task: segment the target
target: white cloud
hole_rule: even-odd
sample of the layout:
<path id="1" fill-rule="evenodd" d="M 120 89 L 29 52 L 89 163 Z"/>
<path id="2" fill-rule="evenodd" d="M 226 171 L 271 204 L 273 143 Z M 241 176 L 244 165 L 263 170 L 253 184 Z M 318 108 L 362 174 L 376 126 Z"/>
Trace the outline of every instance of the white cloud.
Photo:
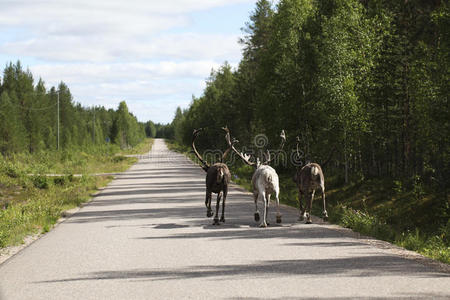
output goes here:
<path id="1" fill-rule="evenodd" d="M 205 74 L 209 74 L 212 68 L 216 69 L 221 65 L 213 61 L 187 61 L 181 62 L 163 61 L 152 63 L 128 63 L 106 64 L 61 64 L 37 65 L 32 67 L 31 72 L 37 77 L 41 77 L 50 85 L 55 85 L 63 79 L 69 86 L 75 84 L 97 84 L 107 82 L 115 83 L 126 81 L 144 81 L 176 79 L 180 80 L 189 78 L 202 80 L 206 79 Z"/>
<path id="2" fill-rule="evenodd" d="M 191 95 L 200 95 L 205 86 L 205 79 L 210 73 L 212 67 L 216 69 L 221 65 L 213 61 L 186 61 L 182 62 L 162 61 L 153 63 L 137 63 L 97 64 L 69 64 L 47 65 L 37 65 L 29 69 L 33 74 L 44 79 L 47 87 L 56 86 L 64 77 L 64 81 L 69 87 L 75 101 L 87 106 L 94 104 L 104 106 L 108 108 L 116 108 L 119 102 L 125 100 L 130 110 L 137 116 L 140 121 L 154 120 L 156 122 L 168 122 L 172 116 L 177 106 L 187 107 L 191 100 Z"/>
<path id="3" fill-rule="evenodd" d="M 189 29 L 194 22 L 192 13 L 242 3 L 254 3 L 256 0 L 128 0 L 18 0 L 10 1 L 0 0 L 0 57 L 25 57 L 34 62 L 29 67 L 36 78 L 42 77 L 48 87 L 55 86 L 62 80 L 69 86 L 76 101 L 86 105 L 103 105 L 107 107 L 115 107 L 122 100 L 126 100 L 130 108 L 141 120 L 169 121 L 177 105 L 185 106 L 190 102 L 192 93 L 199 96 L 205 85 L 204 81 L 209 75 L 212 68 L 217 68 L 227 59 L 234 67 L 240 59 L 240 47 L 237 43 L 239 32 L 217 34 L 196 32 Z M 240 28 L 243 24 L 236 24 L 236 28 Z"/>
<path id="4" fill-rule="evenodd" d="M 151 1 L 145 0 L 133 0 L 129 1 L 117 0 L 80 0 L 76 1 L 70 0 L 30 0 L 26 1 L 2 1 L 1 5 L 2 11 L 0 15 L 0 26 L 19 26 L 26 27 L 43 37 L 48 36 L 86 36 L 121 35 L 143 36 L 174 27 L 185 26 L 191 21 L 188 14 L 192 12 L 207 10 L 216 7 L 251 1 L 247 0 L 173 0 L 165 1 L 155 0 Z"/>
<path id="5" fill-rule="evenodd" d="M 194 60 L 199 59 L 236 60 L 240 54 L 240 48 L 237 42 L 239 35 L 219 35 L 186 33 L 184 34 L 167 34 L 145 40 L 134 39 L 117 36 L 105 37 L 101 39 L 86 37 L 72 36 L 36 38 L 0 44 L 0 53 L 12 53 L 46 60 L 102 62 L 120 60 L 130 61 L 156 59 L 187 59 Z"/>

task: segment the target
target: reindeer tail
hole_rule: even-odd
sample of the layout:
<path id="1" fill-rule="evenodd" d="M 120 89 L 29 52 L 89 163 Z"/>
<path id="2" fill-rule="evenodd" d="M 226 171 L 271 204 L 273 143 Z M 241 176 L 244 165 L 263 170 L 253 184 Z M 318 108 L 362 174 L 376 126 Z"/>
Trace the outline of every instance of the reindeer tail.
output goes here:
<path id="1" fill-rule="evenodd" d="M 268 174 L 266 178 L 266 180 L 268 187 L 273 188 L 274 188 L 274 179 L 272 175 L 273 174 Z"/>
<path id="2" fill-rule="evenodd" d="M 318 176 L 319 172 L 319 170 L 316 166 L 312 166 L 311 171 L 311 175 L 315 177 Z"/>
<path id="3" fill-rule="evenodd" d="M 223 168 L 218 168 L 217 171 L 217 181 L 215 182 L 222 182 L 222 181 L 224 177 L 224 173 Z"/>

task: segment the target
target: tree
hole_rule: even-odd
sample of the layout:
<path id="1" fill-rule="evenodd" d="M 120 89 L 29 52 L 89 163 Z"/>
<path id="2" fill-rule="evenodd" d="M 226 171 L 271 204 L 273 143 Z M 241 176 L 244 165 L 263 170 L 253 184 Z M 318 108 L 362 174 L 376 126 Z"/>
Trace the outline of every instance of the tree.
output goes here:
<path id="1" fill-rule="evenodd" d="M 25 146 L 25 129 L 20 121 L 18 117 L 19 113 L 18 107 L 12 103 L 6 91 L 2 91 L 0 98 L 0 118 L 3 122 L 0 122 L 0 153 L 7 154 L 13 152 L 20 152 Z"/>

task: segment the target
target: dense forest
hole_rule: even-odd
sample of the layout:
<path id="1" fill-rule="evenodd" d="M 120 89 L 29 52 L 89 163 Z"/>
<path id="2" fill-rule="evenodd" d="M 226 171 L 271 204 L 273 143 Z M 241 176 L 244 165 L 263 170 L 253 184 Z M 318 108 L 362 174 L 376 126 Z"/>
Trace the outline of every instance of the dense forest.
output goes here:
<path id="1" fill-rule="evenodd" d="M 69 149 L 74 149 L 110 143 L 118 144 L 122 149 L 135 145 L 145 137 L 145 125 L 137 121 L 136 117 L 129 112 L 126 103 L 122 100 L 117 110 L 109 109 L 100 106 L 84 107 L 79 103 L 75 103 L 67 85 L 61 82 L 57 88 L 53 87 L 47 90 L 42 78 L 35 84 L 33 76 L 29 70 L 23 70 L 21 62 L 15 64 L 9 63 L 4 70 L 0 83 L 0 153 L 6 155 L 11 153 L 24 152 L 34 153 L 42 150 Z"/>
<path id="2" fill-rule="evenodd" d="M 145 123 L 145 130 L 147 137 L 154 138 L 164 138 L 172 140 L 174 139 L 174 126 L 171 124 L 154 123 L 154 122 L 150 120 Z"/>
<path id="3" fill-rule="evenodd" d="M 178 109 L 172 124 L 175 140 L 189 145 L 193 129 L 200 127 L 219 128 L 226 124 L 240 141 L 250 145 L 253 135 L 265 133 L 275 144 L 279 143 L 278 134 L 284 128 L 288 135 L 288 147 L 295 148 L 295 136 L 301 135 L 301 148 L 309 160 L 324 161 L 335 146 L 333 169 L 344 176 L 364 178 L 383 176 L 398 178 L 420 177 L 422 181 L 444 188 L 448 183 L 450 151 L 449 108 L 450 80 L 450 14 L 448 1 L 281 0 L 274 8 L 268 0 L 259 0 L 244 29 L 245 35 L 240 41 L 243 46 L 243 58 L 235 70 L 227 63 L 212 72 L 202 96 L 194 99 L 187 110 Z M 203 142 L 204 147 L 224 147 L 223 135 L 211 130 Z"/>
<path id="4" fill-rule="evenodd" d="M 332 155 L 325 169 L 327 180 L 342 186 L 361 186 L 368 182 L 373 182 L 367 190 L 378 189 L 381 201 L 391 202 L 391 209 L 404 206 L 402 223 L 433 223 L 434 229 L 446 224 L 450 215 L 448 195 L 450 163 L 450 116 L 448 98 L 450 93 L 450 9 L 448 1 L 326 0 L 281 0 L 275 5 L 266 0 L 258 0 L 243 30 L 242 45 L 242 59 L 235 69 L 225 62 L 220 68 L 212 71 L 202 95 L 194 98 L 187 109 L 178 109 L 170 126 L 177 144 L 191 145 L 193 128 L 207 128 L 198 143 L 200 149 L 225 149 L 224 133 L 219 129 L 226 124 L 240 143 L 239 147 L 254 147 L 252 139 L 259 134 L 267 135 L 270 149 L 278 148 L 280 129 L 286 129 L 287 139 L 285 150 L 292 151 L 296 148 L 296 136 L 300 137 L 300 148 L 304 161 L 324 162 Z M 274 166 L 282 174 L 293 174 L 296 165 Z M 392 202 L 394 196 L 401 199 L 405 203 Z M 376 203 L 372 203 L 372 207 L 381 207 Z M 386 185 L 382 191 L 378 185 Z M 364 205 L 360 198 L 358 206 Z M 354 192 L 361 193 L 361 187 Z"/>

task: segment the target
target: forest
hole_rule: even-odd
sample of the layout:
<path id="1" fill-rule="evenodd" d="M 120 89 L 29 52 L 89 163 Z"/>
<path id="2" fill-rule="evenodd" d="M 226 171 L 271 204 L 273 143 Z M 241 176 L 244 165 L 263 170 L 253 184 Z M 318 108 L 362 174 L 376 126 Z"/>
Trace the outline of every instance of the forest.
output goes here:
<path id="1" fill-rule="evenodd" d="M 123 149 L 131 147 L 136 145 L 145 138 L 145 125 L 137 121 L 136 117 L 129 112 L 125 101 L 121 101 L 117 110 L 107 109 L 101 106 L 85 107 L 74 101 L 68 86 L 62 82 L 55 88 L 46 89 L 44 81 L 40 79 L 35 83 L 32 73 L 28 70 L 24 70 L 20 61 L 14 64 L 10 63 L 4 69 L 3 76 L 0 80 L 0 153 L 4 155 L 22 152 L 34 153 L 47 150 L 68 149 L 78 149 L 111 143 L 118 145 Z"/>
<path id="2" fill-rule="evenodd" d="M 129 112 L 125 101 L 120 102 L 117 109 L 106 109 L 100 106 L 85 107 L 75 102 L 67 85 L 61 82 L 57 88 L 53 87 L 47 90 L 42 78 L 35 83 L 33 76 L 29 70 L 24 70 L 20 62 L 7 64 L 0 80 L 0 249 L 7 246 L 21 244 L 27 235 L 44 233 L 50 230 L 66 210 L 80 205 L 91 198 L 92 193 L 112 180 L 107 172 L 122 172 L 138 160 L 125 154 L 148 153 L 151 146 L 151 139 L 146 139 L 145 124 L 138 122 L 135 116 Z M 105 173 L 99 177 L 92 174 Z"/>
<path id="3" fill-rule="evenodd" d="M 297 149 L 297 138 L 301 160 L 273 166 L 280 175 L 282 202 L 296 206 L 297 193 L 292 177 L 296 168 L 308 161 L 327 163 L 324 169 L 330 211 L 336 215 L 340 212 L 340 223 L 362 232 L 391 241 L 401 240 L 401 245 L 410 244 L 425 251 L 432 245 L 433 257 L 450 262 L 450 202 L 448 194 L 450 171 L 450 115 L 448 99 L 450 91 L 450 4 L 443 0 L 280 0 L 275 4 L 267 0 L 258 0 L 242 30 L 242 58 L 234 68 L 227 61 L 218 69 L 212 70 L 202 95 L 192 97 L 190 107 L 177 109 L 171 124 L 140 123 L 129 111 L 124 100 L 115 111 L 100 106 L 86 107 L 74 102 L 68 86 L 62 83 L 47 90 L 42 79 L 35 82 L 30 70 L 24 70 L 20 62 L 7 64 L 0 82 L 0 157 L 8 179 L 13 173 L 7 159 L 19 153 L 34 155 L 61 149 L 79 152 L 112 144 L 126 150 L 140 143 L 146 136 L 169 139 L 182 149 L 189 149 L 194 128 L 205 128 L 196 146 L 203 151 L 226 149 L 223 127 L 228 126 L 233 137 L 239 140 L 238 149 L 255 149 L 254 137 L 262 135 L 267 137 L 267 148 L 274 150 L 280 144 L 279 133 L 284 129 L 288 138 L 283 150 L 289 153 Z M 252 171 L 236 159 L 231 167 L 235 182 L 246 185 Z M 14 182 L 17 189 L 21 184 Z"/>
<path id="4" fill-rule="evenodd" d="M 443 226 L 449 227 L 450 206 L 448 197 L 450 149 L 449 111 L 450 79 L 450 9 L 448 1 L 326 0 L 282 0 L 273 5 L 269 0 L 258 0 L 243 30 L 242 44 L 242 59 L 235 69 L 226 62 L 219 68 L 212 71 L 202 95 L 193 98 L 188 109 L 178 108 L 170 126 L 177 144 L 190 146 L 193 128 L 207 128 L 197 146 L 202 149 L 226 149 L 224 135 L 220 128 L 226 125 L 240 142 L 239 147 L 251 149 L 254 136 L 265 133 L 272 149 L 278 147 L 280 130 L 285 129 L 287 135 L 286 152 L 296 149 L 296 136 L 300 138 L 299 147 L 305 161 L 324 162 L 331 154 L 331 160 L 325 169 L 328 185 L 361 194 L 361 189 L 368 189 L 365 195 L 355 201 L 357 207 L 380 207 L 384 202 L 392 205 L 383 212 L 384 222 L 395 222 L 393 210 L 405 206 L 399 226 L 408 231 L 424 225 L 435 232 Z M 275 166 L 278 172 L 290 178 L 297 166 Z M 381 195 L 374 200 L 374 189 Z M 367 196 L 371 203 L 360 201 Z"/>

